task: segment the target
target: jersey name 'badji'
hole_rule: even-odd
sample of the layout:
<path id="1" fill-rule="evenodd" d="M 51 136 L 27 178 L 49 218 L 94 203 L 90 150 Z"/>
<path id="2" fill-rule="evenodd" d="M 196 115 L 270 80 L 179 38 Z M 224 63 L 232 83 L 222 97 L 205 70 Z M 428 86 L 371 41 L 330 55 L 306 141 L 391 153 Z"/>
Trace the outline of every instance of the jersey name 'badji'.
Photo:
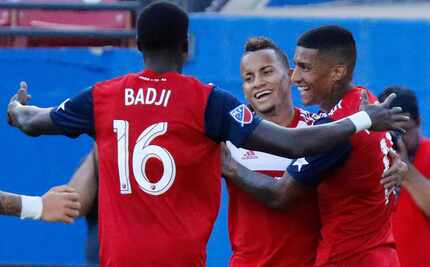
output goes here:
<path id="1" fill-rule="evenodd" d="M 161 91 L 157 91 L 155 88 L 151 88 L 143 89 L 145 88 L 140 88 L 136 90 L 132 88 L 125 88 L 124 101 L 125 106 L 136 105 L 138 104 L 153 105 L 166 107 L 168 103 L 171 94 L 171 90 L 167 89 L 162 89 Z"/>

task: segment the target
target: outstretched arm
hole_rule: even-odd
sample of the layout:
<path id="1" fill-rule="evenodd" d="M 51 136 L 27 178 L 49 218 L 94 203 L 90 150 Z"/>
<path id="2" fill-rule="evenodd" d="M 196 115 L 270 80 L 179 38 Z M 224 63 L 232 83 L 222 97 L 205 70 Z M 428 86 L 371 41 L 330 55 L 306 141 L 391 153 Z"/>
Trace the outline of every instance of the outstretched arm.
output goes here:
<path id="1" fill-rule="evenodd" d="M 27 106 L 27 103 L 31 97 L 28 93 L 27 84 L 21 81 L 20 88 L 16 95 L 11 98 L 8 107 L 8 123 L 12 126 L 16 127 L 28 135 L 32 136 L 36 136 L 44 134 L 57 134 L 66 135 L 70 137 L 76 137 L 84 133 L 94 136 L 95 134 L 93 119 L 92 92 L 91 88 L 81 92 L 73 98 L 66 99 L 62 104 L 55 108 L 42 108 L 34 106 Z"/>
<path id="2" fill-rule="evenodd" d="M 43 134 L 57 134 L 58 132 L 53 123 L 50 117 L 50 113 L 53 108 L 41 108 L 34 106 L 26 106 L 27 102 L 32 98 L 28 93 L 27 85 L 24 81 L 20 83 L 20 88 L 17 93 L 17 94 L 12 97 L 9 103 L 7 112 L 8 116 L 8 123 L 13 126 L 19 129 L 29 136 L 37 136 Z"/>
<path id="3" fill-rule="evenodd" d="M 367 129 L 378 131 L 392 130 L 399 131 L 403 131 L 402 124 L 409 118 L 401 113 L 401 109 L 397 107 L 389 108 L 390 104 L 395 97 L 393 93 L 381 104 L 373 104 L 371 105 L 367 103 L 367 94 L 362 93 L 362 111 L 340 120 L 325 124 L 304 128 L 299 128 L 291 129 L 280 127 L 273 123 L 266 121 L 262 121 L 255 129 L 246 141 L 244 148 L 268 152 L 268 153 L 291 158 L 313 155 L 327 151 L 335 147 L 338 143 L 347 141 L 352 134 L 359 131 Z"/>
<path id="4" fill-rule="evenodd" d="M 81 216 L 85 216 L 92 208 L 95 202 L 97 196 L 98 186 L 98 167 L 97 148 L 95 144 L 93 149 L 87 156 L 84 161 L 73 175 L 68 185 L 72 187 L 79 193 L 80 197 L 81 208 L 79 214 Z"/>
<path id="5" fill-rule="evenodd" d="M 17 216 L 23 219 L 29 218 L 37 220 L 39 219 L 50 222 L 56 222 L 73 223 L 75 217 L 77 217 L 80 206 L 79 201 L 79 195 L 71 188 L 67 186 L 58 186 L 51 189 L 41 197 L 19 195 L 0 191 L 0 215 Z"/>
<path id="6" fill-rule="evenodd" d="M 255 129 L 247 140 L 243 147 L 247 149 L 262 151 L 272 154 L 290 158 L 294 158 L 313 155 L 327 151 L 334 147 L 340 142 L 345 142 L 356 130 L 354 125 L 348 118 L 334 122 L 305 128 L 300 128 L 290 129 L 281 127 L 273 123 L 266 121 L 262 121 Z"/>

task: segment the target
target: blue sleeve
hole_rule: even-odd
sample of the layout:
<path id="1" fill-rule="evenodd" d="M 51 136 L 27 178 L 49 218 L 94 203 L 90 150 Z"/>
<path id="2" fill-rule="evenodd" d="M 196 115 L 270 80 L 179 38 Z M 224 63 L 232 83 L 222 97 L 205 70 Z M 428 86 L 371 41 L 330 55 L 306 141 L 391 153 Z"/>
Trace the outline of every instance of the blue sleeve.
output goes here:
<path id="1" fill-rule="evenodd" d="M 88 88 L 90 89 L 85 90 L 76 96 L 72 98 L 68 98 L 58 106 L 51 111 L 50 116 L 53 122 L 57 129 L 65 135 L 70 137 L 75 138 L 84 133 L 94 137 L 95 135 L 94 119 L 93 110 L 92 88 Z"/>
<path id="2" fill-rule="evenodd" d="M 322 180 L 325 174 L 331 169 L 341 165 L 347 158 L 352 149 L 352 144 L 348 141 L 346 142 L 340 143 L 332 150 L 328 152 L 309 157 L 295 159 L 288 167 L 287 170 L 291 177 L 305 185 L 310 186 L 317 186 Z M 315 122 L 315 124 L 320 124 L 327 123 L 332 120 L 328 118 L 324 118 Z"/>
<path id="3" fill-rule="evenodd" d="M 226 91 L 220 89 L 214 88 L 209 96 L 205 112 L 205 127 L 206 135 L 216 142 L 220 142 L 229 140 L 231 142 L 236 146 L 240 147 L 246 141 L 248 137 L 258 125 L 261 121 L 261 118 L 257 117 L 246 105 L 239 102 L 236 98 Z"/>

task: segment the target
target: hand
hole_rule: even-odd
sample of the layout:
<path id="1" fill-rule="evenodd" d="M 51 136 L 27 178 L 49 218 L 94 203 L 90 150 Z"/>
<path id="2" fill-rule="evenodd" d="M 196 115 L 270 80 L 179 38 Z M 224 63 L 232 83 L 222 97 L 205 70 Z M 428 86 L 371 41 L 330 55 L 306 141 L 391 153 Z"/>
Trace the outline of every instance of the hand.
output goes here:
<path id="1" fill-rule="evenodd" d="M 233 177 L 235 174 L 235 168 L 236 164 L 235 160 L 231 157 L 231 154 L 225 143 L 222 142 L 221 145 L 221 163 L 222 175 L 226 178 Z"/>
<path id="2" fill-rule="evenodd" d="M 10 99 L 7 110 L 7 121 L 9 125 L 14 126 L 15 124 L 14 117 L 12 116 L 12 112 L 17 106 L 22 105 L 26 105 L 31 98 L 31 95 L 28 94 L 28 87 L 26 82 L 22 81 L 20 83 L 20 87 L 15 95 Z"/>
<path id="3" fill-rule="evenodd" d="M 53 187 L 46 193 L 42 197 L 43 205 L 42 220 L 50 222 L 63 222 L 68 224 L 73 223 L 75 218 L 79 216 L 79 212 L 81 205 L 79 202 L 79 194 L 71 187 L 64 185 L 63 186 Z"/>
<path id="4" fill-rule="evenodd" d="M 385 171 L 384 172 L 382 176 L 381 183 L 388 192 L 393 192 L 395 189 L 400 187 L 402 183 L 405 178 L 408 171 L 408 164 L 403 161 L 400 157 L 394 150 L 390 149 L 388 156 L 392 159 L 390 168 Z"/>
<path id="5" fill-rule="evenodd" d="M 402 136 L 399 136 L 397 139 L 397 151 L 399 154 L 402 161 L 409 163 L 410 161 L 407 149 L 405 143 L 403 141 Z"/>
<path id="6" fill-rule="evenodd" d="M 404 125 L 409 119 L 409 117 L 402 113 L 402 109 L 399 107 L 395 107 L 389 108 L 396 95 L 393 93 L 388 96 L 383 103 L 369 104 L 368 101 L 368 95 L 366 90 L 361 90 L 361 97 L 360 110 L 364 110 L 370 116 L 372 123 L 370 130 L 377 131 L 391 131 L 389 130 L 398 131 L 404 133 Z"/>

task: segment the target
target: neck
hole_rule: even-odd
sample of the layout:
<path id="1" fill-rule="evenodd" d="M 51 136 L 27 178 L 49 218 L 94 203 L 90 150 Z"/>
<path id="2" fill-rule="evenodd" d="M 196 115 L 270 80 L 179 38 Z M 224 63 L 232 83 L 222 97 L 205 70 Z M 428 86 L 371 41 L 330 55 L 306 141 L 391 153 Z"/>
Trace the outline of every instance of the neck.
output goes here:
<path id="1" fill-rule="evenodd" d="M 157 72 L 166 72 L 175 71 L 180 73 L 182 72 L 182 68 L 181 55 L 178 53 L 173 53 L 169 51 L 162 50 L 160 51 L 144 51 L 144 69 L 148 69 Z"/>
<path id="2" fill-rule="evenodd" d="M 277 107 L 272 110 L 272 111 L 265 113 L 255 112 L 264 119 L 265 119 L 274 123 L 281 126 L 286 127 L 290 126 L 290 125 L 293 120 L 295 116 L 295 110 L 293 104 L 292 106 L 292 101 L 289 97 L 287 103 L 282 104 L 281 107 Z"/>
<path id="3" fill-rule="evenodd" d="M 335 85 L 330 93 L 320 104 L 320 110 L 324 112 L 329 112 L 343 97 L 347 92 L 353 88 L 353 86 L 352 82 L 350 82 L 345 84 L 339 85 Z"/>

